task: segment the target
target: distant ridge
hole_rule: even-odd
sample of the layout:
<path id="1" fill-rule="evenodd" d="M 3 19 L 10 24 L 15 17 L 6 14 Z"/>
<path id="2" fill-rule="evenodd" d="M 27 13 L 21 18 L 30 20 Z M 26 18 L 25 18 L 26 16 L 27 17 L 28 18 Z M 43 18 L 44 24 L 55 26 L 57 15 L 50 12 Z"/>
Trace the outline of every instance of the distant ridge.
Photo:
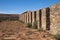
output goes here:
<path id="1" fill-rule="evenodd" d="M 0 14 L 0 20 L 19 20 L 19 15 L 17 14 Z"/>

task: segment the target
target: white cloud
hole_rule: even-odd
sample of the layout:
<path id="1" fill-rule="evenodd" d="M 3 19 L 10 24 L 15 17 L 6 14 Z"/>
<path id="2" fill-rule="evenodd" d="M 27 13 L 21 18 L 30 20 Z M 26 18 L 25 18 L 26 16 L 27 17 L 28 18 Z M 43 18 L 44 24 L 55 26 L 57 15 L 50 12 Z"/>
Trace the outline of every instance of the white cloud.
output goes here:
<path id="1" fill-rule="evenodd" d="M 14 11 L 7 12 L 3 11 L 0 11 L 0 14 L 16 14 L 16 12 Z"/>

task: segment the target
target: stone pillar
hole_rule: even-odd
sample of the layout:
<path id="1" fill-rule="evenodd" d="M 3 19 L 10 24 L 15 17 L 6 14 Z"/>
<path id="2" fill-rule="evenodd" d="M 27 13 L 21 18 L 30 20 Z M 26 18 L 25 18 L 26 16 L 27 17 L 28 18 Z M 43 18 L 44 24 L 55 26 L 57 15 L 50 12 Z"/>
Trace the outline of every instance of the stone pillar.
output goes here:
<path id="1" fill-rule="evenodd" d="M 32 22 L 32 11 L 31 13 L 31 24 Z"/>
<path id="2" fill-rule="evenodd" d="M 22 13 L 22 20 L 24 23 L 24 15 Z"/>
<path id="3" fill-rule="evenodd" d="M 34 11 L 32 11 L 32 27 L 34 22 L 35 21 L 34 18 Z"/>
<path id="4" fill-rule="evenodd" d="M 50 25 L 51 30 L 50 30 L 52 34 L 55 34 L 60 32 L 60 4 L 57 4 L 50 7 L 50 15 L 51 27 Z"/>
<path id="5" fill-rule="evenodd" d="M 21 13 L 19 16 L 19 20 L 21 20 Z"/>
<path id="6" fill-rule="evenodd" d="M 31 18 L 32 14 L 31 16 L 31 11 L 27 12 L 29 13 L 29 23 L 31 23 Z"/>
<path id="7" fill-rule="evenodd" d="M 27 12 L 25 12 L 25 23 L 27 23 Z"/>
<path id="8" fill-rule="evenodd" d="M 23 14 L 23 23 L 25 21 L 24 12 Z"/>
<path id="9" fill-rule="evenodd" d="M 24 14 L 24 24 L 25 22 L 25 12 Z"/>
<path id="10" fill-rule="evenodd" d="M 26 24 L 26 13 L 24 13 L 25 21 Z"/>
<path id="11" fill-rule="evenodd" d="M 20 21 L 22 21 L 22 14 L 20 14 Z"/>
<path id="12" fill-rule="evenodd" d="M 21 21 L 23 21 L 23 13 L 21 16 Z"/>
<path id="13" fill-rule="evenodd" d="M 50 8 L 48 8 L 50 7 L 46 8 L 46 30 L 50 30 Z"/>
<path id="14" fill-rule="evenodd" d="M 25 12 L 24 14 L 24 24 L 25 22 Z"/>
<path id="15" fill-rule="evenodd" d="M 27 24 L 29 21 L 29 13 L 28 12 L 26 13 L 27 17 Z"/>
<path id="16" fill-rule="evenodd" d="M 41 10 L 37 10 L 36 13 L 37 11 L 36 15 L 36 19 L 38 28 L 38 31 L 41 27 Z"/>
<path id="17" fill-rule="evenodd" d="M 29 18 L 30 20 L 29 15 L 29 11 L 28 14 L 28 24 L 29 22 Z"/>
<path id="18" fill-rule="evenodd" d="M 42 26 L 43 30 L 46 30 L 46 8 L 42 9 Z"/>

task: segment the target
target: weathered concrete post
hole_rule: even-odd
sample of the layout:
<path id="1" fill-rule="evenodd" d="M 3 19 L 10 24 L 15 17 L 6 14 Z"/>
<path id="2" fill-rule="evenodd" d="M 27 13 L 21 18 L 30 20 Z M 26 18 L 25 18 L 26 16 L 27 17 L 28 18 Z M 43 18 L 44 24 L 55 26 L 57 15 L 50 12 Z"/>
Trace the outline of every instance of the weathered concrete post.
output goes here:
<path id="1" fill-rule="evenodd" d="M 43 30 L 46 30 L 46 8 L 42 9 L 42 26 Z"/>
<path id="2" fill-rule="evenodd" d="M 31 13 L 31 24 L 32 22 L 32 11 Z"/>
<path id="3" fill-rule="evenodd" d="M 25 22 L 25 12 L 24 14 L 24 24 Z"/>
<path id="4" fill-rule="evenodd" d="M 26 13 L 27 17 L 27 24 L 29 21 L 29 13 L 28 12 Z"/>
<path id="5" fill-rule="evenodd" d="M 25 22 L 24 12 L 23 15 L 23 22 Z"/>
<path id="6" fill-rule="evenodd" d="M 22 14 L 20 14 L 19 19 L 21 22 L 22 20 Z"/>
<path id="7" fill-rule="evenodd" d="M 21 13 L 19 16 L 19 20 L 21 20 Z"/>
<path id="8" fill-rule="evenodd" d="M 37 11 L 36 16 L 37 25 L 38 31 L 41 27 L 41 10 L 37 10 L 36 13 Z"/>
<path id="9" fill-rule="evenodd" d="M 25 15 L 24 14 L 25 20 L 25 24 L 26 22 L 26 13 L 24 13 Z"/>
<path id="10" fill-rule="evenodd" d="M 31 16 L 31 11 L 27 12 L 29 13 L 29 23 L 31 23 L 31 18 L 32 14 Z"/>
<path id="11" fill-rule="evenodd" d="M 46 8 L 46 30 L 50 30 L 50 8 L 48 8 L 50 7 Z"/>
<path id="12" fill-rule="evenodd" d="M 27 25 L 27 12 L 25 12 L 25 22 Z"/>
<path id="13" fill-rule="evenodd" d="M 35 21 L 34 18 L 34 11 L 32 11 L 32 27 L 34 22 Z"/>
<path id="14" fill-rule="evenodd" d="M 22 20 L 24 23 L 24 14 L 22 14 Z"/>

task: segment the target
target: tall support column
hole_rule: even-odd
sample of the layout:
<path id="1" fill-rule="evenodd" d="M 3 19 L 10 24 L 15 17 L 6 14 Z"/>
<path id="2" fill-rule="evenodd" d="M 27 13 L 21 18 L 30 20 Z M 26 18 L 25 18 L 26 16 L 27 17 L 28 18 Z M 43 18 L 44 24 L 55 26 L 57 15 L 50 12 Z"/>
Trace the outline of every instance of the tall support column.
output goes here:
<path id="1" fill-rule="evenodd" d="M 21 13 L 19 16 L 19 20 L 21 20 Z"/>
<path id="2" fill-rule="evenodd" d="M 29 17 L 28 12 L 26 13 L 27 17 L 27 24 L 29 21 Z"/>
<path id="3" fill-rule="evenodd" d="M 24 13 L 25 21 L 26 24 L 26 13 Z"/>
<path id="4" fill-rule="evenodd" d="M 23 15 L 23 23 L 24 21 L 25 18 L 24 17 L 24 12 Z"/>
<path id="5" fill-rule="evenodd" d="M 24 23 L 24 15 L 22 13 L 22 20 Z"/>
<path id="6" fill-rule="evenodd" d="M 28 14 L 28 24 L 29 22 L 29 18 L 30 20 L 29 15 L 29 11 Z"/>
<path id="7" fill-rule="evenodd" d="M 34 11 L 32 11 L 32 25 L 33 27 L 34 19 Z"/>
<path id="8" fill-rule="evenodd" d="M 38 31 L 41 27 L 41 10 L 38 10 L 36 14 L 36 18 L 38 29 Z"/>
<path id="9" fill-rule="evenodd" d="M 20 20 L 22 21 L 22 13 L 20 16 Z"/>
<path id="10" fill-rule="evenodd" d="M 32 14 L 31 16 L 31 11 L 27 12 L 29 13 L 29 23 L 31 23 L 31 18 Z"/>
<path id="11" fill-rule="evenodd" d="M 31 13 L 31 24 L 32 22 L 32 11 Z"/>
<path id="12" fill-rule="evenodd" d="M 27 13 L 25 13 L 25 23 L 27 23 Z"/>
<path id="13" fill-rule="evenodd" d="M 46 8 L 46 30 L 50 30 L 50 8 L 48 8 L 50 7 Z"/>
<path id="14" fill-rule="evenodd" d="M 24 14 L 24 24 L 25 22 L 25 12 Z"/>
<path id="15" fill-rule="evenodd" d="M 44 9 L 42 9 L 42 26 L 43 30 L 46 30 L 46 8 Z"/>

